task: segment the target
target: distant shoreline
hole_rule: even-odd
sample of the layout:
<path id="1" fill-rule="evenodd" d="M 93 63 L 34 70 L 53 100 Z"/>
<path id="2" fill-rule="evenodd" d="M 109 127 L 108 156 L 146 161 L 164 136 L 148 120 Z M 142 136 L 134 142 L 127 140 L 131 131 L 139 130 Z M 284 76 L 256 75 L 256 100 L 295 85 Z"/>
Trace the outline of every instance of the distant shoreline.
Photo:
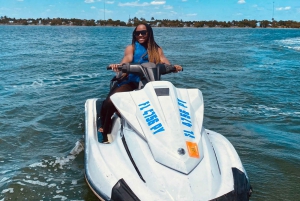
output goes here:
<path id="1" fill-rule="evenodd" d="M 188 28 L 195 29 L 299 29 L 299 28 L 281 27 L 239 27 L 235 26 L 227 27 L 182 27 L 162 26 L 160 27 L 156 26 L 152 26 L 152 28 L 171 28 L 180 29 L 185 28 L 190 29 Z M 124 28 L 134 28 L 134 26 L 116 26 L 110 25 L 102 26 L 98 25 L 94 26 L 88 26 L 82 25 L 84 26 L 76 25 L 38 25 L 30 24 L 26 25 L 18 24 L 0 24 L 0 26 L 21 26 L 40 27 L 104 27 Z"/>
<path id="2" fill-rule="evenodd" d="M 160 27 L 183 28 L 300 28 L 300 22 L 290 20 L 284 21 L 282 20 L 276 21 L 273 17 L 271 21 L 267 20 L 252 20 L 244 19 L 239 21 L 235 20 L 229 21 L 218 21 L 214 20 L 202 21 L 193 21 L 173 20 L 163 19 L 163 20 L 151 18 L 151 20 L 147 20 L 144 18 L 129 18 L 127 22 L 118 20 L 114 20 L 110 19 L 106 20 L 99 20 L 89 19 L 91 20 L 82 19 L 70 18 L 72 19 L 64 18 L 39 18 L 35 19 L 31 18 L 25 19 L 21 19 L 12 18 L 5 16 L 0 16 L 0 25 L 16 25 L 39 26 L 85 26 L 118 27 L 118 26 L 125 27 L 135 27 L 139 24 L 146 23 L 153 27 Z"/>

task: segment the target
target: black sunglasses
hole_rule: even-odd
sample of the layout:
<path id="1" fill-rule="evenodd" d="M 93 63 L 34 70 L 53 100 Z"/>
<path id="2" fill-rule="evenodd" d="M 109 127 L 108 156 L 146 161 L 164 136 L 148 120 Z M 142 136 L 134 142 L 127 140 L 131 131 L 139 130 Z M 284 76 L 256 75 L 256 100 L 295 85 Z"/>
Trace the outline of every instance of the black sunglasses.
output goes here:
<path id="1" fill-rule="evenodd" d="M 146 30 L 141 30 L 143 31 L 135 31 L 134 35 L 137 36 L 139 36 L 141 34 L 143 36 L 144 36 L 148 33 L 147 32 Z"/>

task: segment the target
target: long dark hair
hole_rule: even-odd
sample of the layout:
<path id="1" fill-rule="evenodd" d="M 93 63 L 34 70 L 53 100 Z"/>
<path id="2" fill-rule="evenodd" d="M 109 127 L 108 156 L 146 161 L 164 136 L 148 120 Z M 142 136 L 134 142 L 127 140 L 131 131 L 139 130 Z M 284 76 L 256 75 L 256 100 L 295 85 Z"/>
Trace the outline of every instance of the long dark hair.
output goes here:
<path id="1" fill-rule="evenodd" d="M 152 28 L 149 24 L 143 23 L 142 23 L 135 27 L 135 28 L 132 34 L 132 44 L 134 51 L 135 49 L 135 42 L 137 41 L 135 36 L 135 32 L 138 26 L 140 25 L 144 25 L 146 28 L 148 34 L 148 38 L 146 42 L 147 42 L 147 47 L 149 62 L 158 63 L 160 63 L 160 58 L 158 49 L 160 48 L 157 44 L 154 39 L 153 29 Z"/>

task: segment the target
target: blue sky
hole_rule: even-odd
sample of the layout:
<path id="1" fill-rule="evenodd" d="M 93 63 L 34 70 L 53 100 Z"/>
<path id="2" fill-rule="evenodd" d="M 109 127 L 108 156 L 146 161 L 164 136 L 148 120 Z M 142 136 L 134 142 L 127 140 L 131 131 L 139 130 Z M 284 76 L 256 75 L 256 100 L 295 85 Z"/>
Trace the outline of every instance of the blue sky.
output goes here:
<path id="1" fill-rule="evenodd" d="M 152 16 L 156 19 L 169 19 L 173 20 L 177 19 L 187 21 L 209 20 L 226 21 L 249 19 L 250 20 L 271 20 L 274 15 L 274 20 L 289 20 L 300 21 L 300 0 L 152 0 L 65 0 L 0 0 L 0 16 L 5 16 L 15 18 L 54 18 L 58 17 L 63 18 L 94 19 L 109 19 L 125 21 L 127 22 L 129 17 L 131 18 L 136 17 L 150 20 Z"/>

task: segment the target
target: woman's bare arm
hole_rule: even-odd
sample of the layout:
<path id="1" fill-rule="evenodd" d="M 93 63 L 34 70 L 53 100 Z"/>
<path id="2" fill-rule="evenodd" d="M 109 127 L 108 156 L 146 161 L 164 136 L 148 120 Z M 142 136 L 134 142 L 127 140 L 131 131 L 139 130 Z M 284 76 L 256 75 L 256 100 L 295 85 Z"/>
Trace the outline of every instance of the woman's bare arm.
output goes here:
<path id="1" fill-rule="evenodd" d="M 159 50 L 160 59 L 161 63 L 170 64 L 169 60 L 166 58 L 161 47 L 160 49 L 159 47 L 158 52 Z M 173 66 L 177 69 L 176 70 L 175 72 L 182 71 L 182 67 L 179 65 L 175 65 Z"/>
<path id="2" fill-rule="evenodd" d="M 121 64 L 111 64 L 109 65 L 112 69 L 113 70 L 117 72 L 118 71 L 118 67 L 122 64 L 124 63 L 128 63 L 132 62 L 133 58 L 133 47 L 134 46 L 130 45 L 126 47 L 124 52 L 124 56 L 120 63 Z"/>
<path id="3" fill-rule="evenodd" d="M 161 63 L 170 64 L 169 60 L 166 58 L 163 52 L 162 48 L 158 48 L 159 56 L 160 54 L 160 59 Z"/>

